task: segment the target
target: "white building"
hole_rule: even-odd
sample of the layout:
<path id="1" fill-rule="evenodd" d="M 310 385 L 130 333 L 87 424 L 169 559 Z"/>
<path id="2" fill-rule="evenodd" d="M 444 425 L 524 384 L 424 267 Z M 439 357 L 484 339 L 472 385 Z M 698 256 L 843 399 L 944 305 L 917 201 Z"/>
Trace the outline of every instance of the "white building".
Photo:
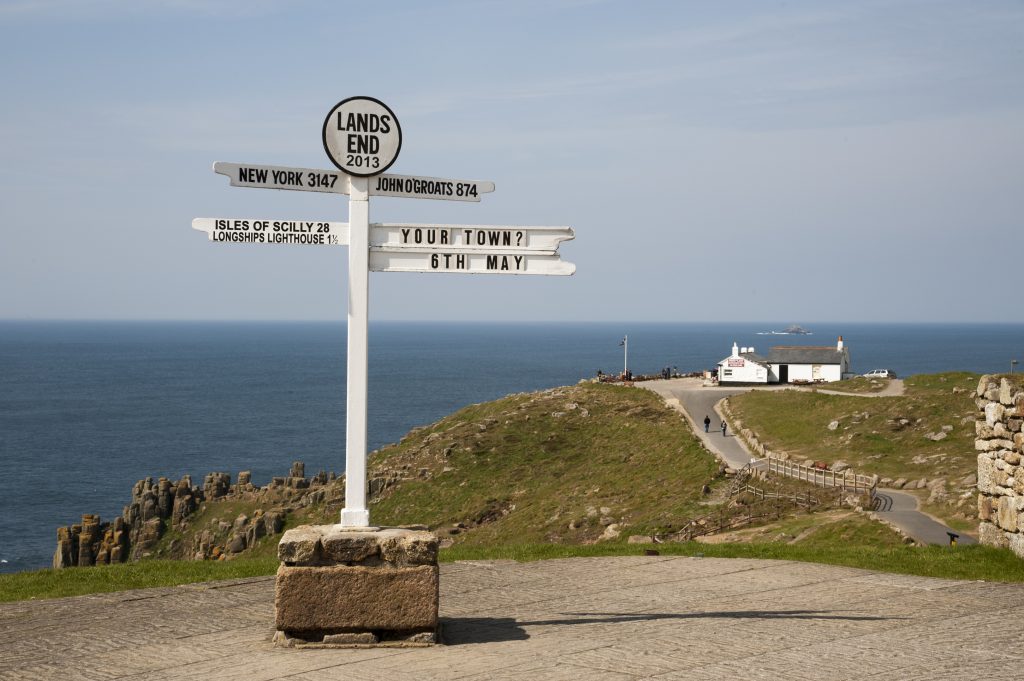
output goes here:
<path id="1" fill-rule="evenodd" d="M 773 346 L 765 357 L 757 354 L 753 347 L 740 347 L 734 342 L 731 355 L 718 363 L 719 383 L 791 383 L 840 381 L 849 371 L 849 352 L 840 336 L 835 346 Z"/>
<path id="2" fill-rule="evenodd" d="M 732 347 L 732 354 L 718 363 L 718 374 L 720 383 L 759 383 L 778 382 L 769 380 L 770 372 L 770 366 L 767 359 L 756 354 L 753 348 L 739 347 L 735 342 Z"/>

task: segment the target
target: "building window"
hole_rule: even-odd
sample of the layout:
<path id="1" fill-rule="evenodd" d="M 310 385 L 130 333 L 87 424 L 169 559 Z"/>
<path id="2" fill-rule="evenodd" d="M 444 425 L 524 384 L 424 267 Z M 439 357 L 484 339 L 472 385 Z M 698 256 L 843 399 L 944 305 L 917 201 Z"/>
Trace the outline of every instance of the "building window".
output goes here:
<path id="1" fill-rule="evenodd" d="M 732 372 L 733 373 L 731 369 L 724 369 L 723 371 L 723 375 L 726 376 L 732 376 Z"/>

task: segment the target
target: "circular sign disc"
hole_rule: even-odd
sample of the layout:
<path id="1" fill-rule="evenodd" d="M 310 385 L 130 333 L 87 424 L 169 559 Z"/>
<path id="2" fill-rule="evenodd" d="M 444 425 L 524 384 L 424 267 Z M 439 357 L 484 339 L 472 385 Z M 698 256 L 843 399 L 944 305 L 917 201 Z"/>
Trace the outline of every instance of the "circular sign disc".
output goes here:
<path id="1" fill-rule="evenodd" d="M 400 125 L 393 111 L 382 102 L 374 98 L 361 96 L 346 99 L 338 103 L 330 112 L 325 120 L 323 128 L 323 143 L 329 158 L 341 171 L 354 176 L 367 177 L 382 173 L 394 163 L 400 151 L 402 138 Z"/>

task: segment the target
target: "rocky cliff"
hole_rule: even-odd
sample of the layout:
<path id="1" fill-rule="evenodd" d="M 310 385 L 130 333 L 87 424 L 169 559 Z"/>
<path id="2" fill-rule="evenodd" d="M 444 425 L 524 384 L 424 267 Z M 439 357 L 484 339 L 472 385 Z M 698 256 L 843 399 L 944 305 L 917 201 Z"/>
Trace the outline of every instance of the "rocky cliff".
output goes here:
<path id="1" fill-rule="evenodd" d="M 343 492 L 343 485 L 335 485 L 336 474 L 320 472 L 310 478 L 305 477 L 304 463 L 294 462 L 287 476 L 273 478 L 267 486 L 257 487 L 252 484 L 250 471 L 239 472 L 236 483 L 232 484 L 230 473 L 213 472 L 205 476 L 202 487 L 193 485 L 190 475 L 173 482 L 165 477 L 140 479 L 133 487 L 129 504 L 125 506 L 121 516 L 104 524 L 98 515 L 84 514 L 81 523 L 58 528 L 53 568 L 61 568 L 123 562 L 149 556 L 169 531 L 176 531 L 181 538 L 170 542 L 166 549 L 167 557 L 201 560 L 225 558 L 251 548 L 263 537 L 280 533 L 289 514 L 303 507 L 328 500 L 335 501 Z M 236 501 L 251 512 L 240 512 L 232 522 L 215 517 L 203 527 L 190 527 L 207 502 Z"/>

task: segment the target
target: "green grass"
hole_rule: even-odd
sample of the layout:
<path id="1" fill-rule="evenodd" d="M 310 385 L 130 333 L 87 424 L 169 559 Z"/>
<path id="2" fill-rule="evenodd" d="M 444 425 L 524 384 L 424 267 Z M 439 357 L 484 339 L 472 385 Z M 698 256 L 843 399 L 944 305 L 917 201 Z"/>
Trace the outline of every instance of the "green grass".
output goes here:
<path id="1" fill-rule="evenodd" d="M 940 578 L 1024 583 L 1024 562 L 1008 550 L 979 546 L 943 547 L 869 546 L 818 546 L 812 543 L 790 544 L 773 542 L 744 544 L 705 544 L 689 542 L 676 544 L 641 544 L 607 543 L 583 545 L 553 544 L 518 544 L 492 547 L 457 545 L 441 551 L 440 562 L 467 560 L 501 560 L 530 561 L 579 557 L 599 557 L 644 555 L 645 550 L 652 549 L 665 556 L 690 556 L 771 559 L 830 564 L 878 571 Z M 147 560 L 134 563 L 63 570 L 46 570 L 0 575 L 0 602 L 54 598 L 188 584 L 192 583 L 273 575 L 279 565 L 275 558 L 242 558 L 228 561 L 210 562 Z"/>
<path id="2" fill-rule="evenodd" d="M 855 546 L 860 547 L 883 548 L 904 546 L 903 538 L 886 525 L 870 519 L 864 515 L 846 510 L 814 512 L 813 514 L 795 513 L 778 521 L 734 533 L 735 539 L 726 535 L 727 541 L 718 543 L 735 543 L 739 541 L 752 544 L 779 542 L 821 549 L 839 548 Z"/>
<path id="3" fill-rule="evenodd" d="M 844 380 L 838 383 L 832 383 L 824 385 L 815 385 L 814 388 L 819 388 L 849 393 L 877 393 L 882 391 L 890 385 L 890 379 L 881 379 L 875 378 L 869 379 L 862 376 Z"/>
<path id="4" fill-rule="evenodd" d="M 389 471 L 407 479 L 371 502 L 373 522 L 391 525 L 423 523 L 458 542 L 480 546 L 515 543 L 582 543 L 596 540 L 603 533 L 602 517 L 620 525 L 624 534 L 647 534 L 707 511 L 700 503 L 702 485 L 715 482 L 718 465 L 680 418 L 652 392 L 618 386 L 582 384 L 470 406 L 374 455 L 372 477 Z M 457 522 L 467 526 L 453 534 L 448 533 Z"/>
<path id="5" fill-rule="evenodd" d="M 475 547 L 457 546 L 441 553 L 441 561 L 472 560 L 505 560 L 528 561 L 563 558 L 643 555 L 645 550 L 653 549 L 665 556 L 698 556 L 720 558 L 776 559 L 829 564 L 877 571 L 939 578 L 1004 582 L 1024 582 L 1024 561 L 1008 550 L 982 546 L 938 547 L 917 547 L 899 546 L 882 548 L 862 547 L 822 547 L 773 543 L 749 544 L 705 544 L 690 542 L 675 544 L 642 544 L 638 545 L 608 544 L 576 546 L 560 545 L 522 545 L 498 547 Z"/>
<path id="6" fill-rule="evenodd" d="M 225 561 L 200 561 L 146 560 L 132 563 L 57 570 L 49 569 L 0 575 L 0 602 L 21 600 L 65 597 L 137 589 L 171 586 L 216 580 L 234 579 L 275 574 L 279 562 L 274 558 L 244 559 Z"/>

